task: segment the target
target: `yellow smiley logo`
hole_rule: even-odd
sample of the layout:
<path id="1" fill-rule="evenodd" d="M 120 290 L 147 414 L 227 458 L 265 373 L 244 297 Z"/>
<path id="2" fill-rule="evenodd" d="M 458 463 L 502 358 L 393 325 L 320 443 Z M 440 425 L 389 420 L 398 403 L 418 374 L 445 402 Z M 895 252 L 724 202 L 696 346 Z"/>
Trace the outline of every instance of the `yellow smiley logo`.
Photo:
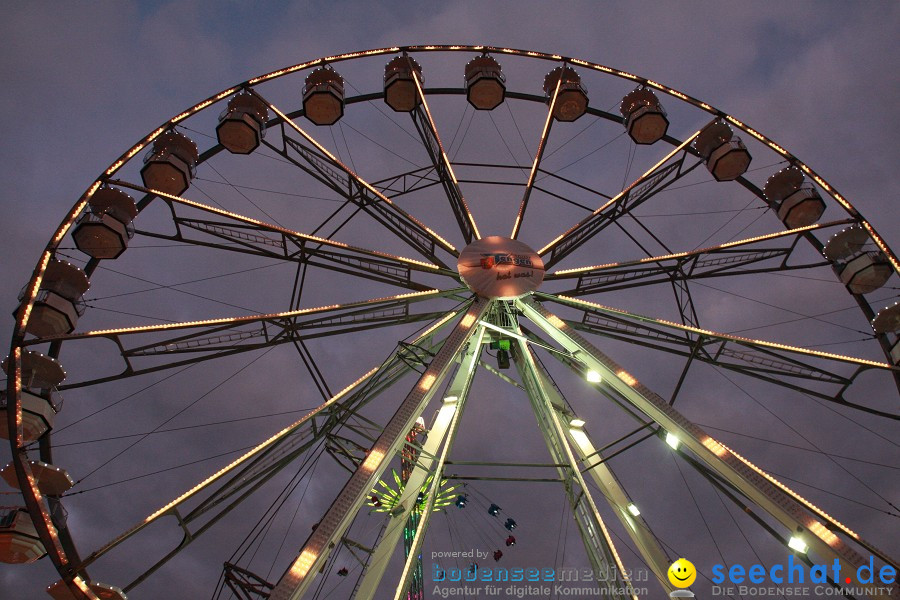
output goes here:
<path id="1" fill-rule="evenodd" d="M 689 561 L 683 558 L 678 558 L 669 568 L 667 573 L 670 583 L 677 588 L 686 588 L 693 584 L 696 578 L 697 572 L 693 564 Z"/>

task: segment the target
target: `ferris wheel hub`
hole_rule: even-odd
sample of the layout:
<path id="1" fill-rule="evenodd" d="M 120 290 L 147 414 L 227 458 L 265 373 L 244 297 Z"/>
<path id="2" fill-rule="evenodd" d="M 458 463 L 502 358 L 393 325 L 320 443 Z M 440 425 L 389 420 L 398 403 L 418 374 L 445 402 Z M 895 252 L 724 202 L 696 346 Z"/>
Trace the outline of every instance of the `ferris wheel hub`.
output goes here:
<path id="1" fill-rule="evenodd" d="M 458 271 L 463 280 L 470 289 L 480 296 L 492 299 L 510 300 L 521 297 L 539 288 L 543 280 L 545 272 L 543 261 L 539 255 L 527 245 L 517 240 L 501 236 L 490 236 L 472 242 L 460 254 L 458 261 Z"/>

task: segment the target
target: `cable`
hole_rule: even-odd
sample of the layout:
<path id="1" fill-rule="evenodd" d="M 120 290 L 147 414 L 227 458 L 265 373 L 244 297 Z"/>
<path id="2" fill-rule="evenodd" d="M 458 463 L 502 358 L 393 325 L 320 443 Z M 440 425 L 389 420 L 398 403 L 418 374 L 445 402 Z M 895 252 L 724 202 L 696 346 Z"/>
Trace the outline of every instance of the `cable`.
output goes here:
<path id="1" fill-rule="evenodd" d="M 170 422 L 177 417 L 245 370 L 269 353 L 274 347 L 274 345 L 222 381 L 192 402 L 174 414 L 154 429 L 155 430 Z M 88 473 L 79 479 L 74 483 L 73 487 L 78 485 L 86 479 L 118 458 L 142 441 L 150 434 L 149 433 L 140 438 Z"/>
<path id="2" fill-rule="evenodd" d="M 841 470 L 890 506 L 896 510 L 899 510 L 896 506 L 860 479 L 829 455 L 821 450 L 818 446 L 779 416 L 751 394 L 736 383 L 729 377 L 718 369 L 714 371 L 724 378 L 760 407 L 809 444 Z"/>

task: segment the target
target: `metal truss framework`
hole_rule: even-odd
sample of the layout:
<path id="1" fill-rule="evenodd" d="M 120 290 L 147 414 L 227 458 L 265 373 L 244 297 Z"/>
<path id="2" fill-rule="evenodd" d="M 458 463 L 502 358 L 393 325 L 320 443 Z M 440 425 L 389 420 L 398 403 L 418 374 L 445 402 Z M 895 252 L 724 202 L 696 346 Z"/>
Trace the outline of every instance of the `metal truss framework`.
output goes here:
<path id="1" fill-rule="evenodd" d="M 636 596 L 587 483 L 597 487 L 662 586 L 670 592 L 665 573 L 669 558 L 643 518 L 629 512 L 630 499 L 608 464 L 607 446 L 598 451 L 531 348 L 544 347 L 576 371 L 593 370 L 603 374 L 602 392 L 644 419 L 641 429 L 674 433 L 686 449 L 679 452 L 734 501 L 757 507 L 775 524 L 759 519 L 775 536 L 802 528 L 815 552 L 853 568 L 862 562 L 855 545 L 896 566 L 896 561 L 686 419 L 662 399 L 579 335 L 577 329 L 687 358 L 675 395 L 693 361 L 703 362 L 894 420 L 898 415 L 845 400 L 844 393 L 863 371 L 890 371 L 900 386 L 899 368 L 882 362 L 702 330 L 687 285 L 694 280 L 816 268 L 830 263 L 794 261 L 801 237 L 820 250 L 816 232 L 853 223 L 865 228 L 899 274 L 900 262 L 869 223 L 838 193 L 806 165 L 766 137 L 721 111 L 661 84 L 581 60 L 540 53 L 479 46 L 384 48 L 303 63 L 231 87 L 177 116 L 139 142 L 104 172 L 75 205 L 47 246 L 24 293 L 11 343 L 7 390 L 13 409 L 7 412 L 15 472 L 41 541 L 74 597 L 95 599 L 86 568 L 149 525 L 171 516 L 184 535 L 180 544 L 123 589 L 133 589 L 278 473 L 318 451 L 329 451 L 352 475 L 291 566 L 275 586 L 236 565 L 226 565 L 228 586 L 281 600 L 301 598 L 337 543 L 347 543 L 346 532 L 367 494 L 398 451 L 404 435 L 457 363 L 446 397 L 402 499 L 403 514 L 393 515 L 364 565 L 365 575 L 355 597 L 373 598 L 402 525 L 412 509 L 411 495 L 432 475 L 425 509 L 415 534 L 410 560 L 421 546 L 476 367 L 481 366 L 526 392 L 570 503 L 593 567 L 617 572 L 607 591 L 616 598 Z M 510 237 L 517 238 L 533 191 L 572 201 L 538 185 L 538 175 L 547 175 L 599 198 L 600 206 L 538 250 L 548 269 L 547 282 L 571 287 L 517 300 L 514 308 L 470 295 L 452 265 L 460 252 L 441 235 L 398 205 L 396 198 L 440 185 L 466 244 L 482 237 L 459 184 L 490 181 L 459 179 L 453 168 L 473 165 L 450 162 L 427 101 L 429 95 L 466 93 L 458 89 L 427 89 L 412 69 L 419 104 L 410 116 L 432 165 L 368 183 L 295 122 L 303 111 L 284 112 L 253 87 L 291 72 L 359 57 L 401 52 L 472 51 L 524 56 L 601 71 L 653 88 L 729 122 L 801 169 L 847 212 L 849 218 L 713 246 L 610 264 L 551 270 L 611 225 L 622 228 L 624 217 L 695 170 L 702 162 L 691 145 L 699 132 L 683 140 L 666 137 L 673 150 L 617 195 L 604 194 L 541 168 L 560 85 L 549 98 L 510 91 L 506 97 L 550 104 L 527 180 L 510 183 L 525 188 Z M 43 348 L 53 357 L 87 339 L 104 339 L 114 344 L 125 365 L 120 372 L 81 378 L 58 389 L 85 387 L 289 343 L 296 345 L 325 399 L 323 404 L 171 501 L 82 560 L 65 523 L 57 518 L 61 499 L 42 495 L 33 476 L 22 428 L 23 351 Z M 155 202 L 167 205 L 175 234 L 138 228 L 144 237 L 295 264 L 298 275 L 290 310 L 278 313 L 107 329 L 34 339 L 25 333 L 48 264 L 97 189 L 106 183 L 141 193 L 140 210 Z M 416 253 L 414 259 L 351 245 L 336 238 L 340 225 L 328 236 L 300 232 L 120 179 L 119 169 L 167 129 L 242 88 L 257 96 L 275 116 L 266 126 L 279 132 L 278 142 L 263 140 L 264 146 L 344 199 L 341 205 L 366 216 Z M 421 321 L 433 323 L 423 334 L 397 346 L 388 359 L 332 395 L 304 341 Z M 399 295 L 314 308 L 299 308 L 306 268 L 321 269 L 398 288 Z M 681 324 L 627 312 L 580 299 L 594 294 L 657 284 L 672 285 L 678 299 Z M 357 422 L 359 409 L 415 371 L 418 381 L 386 424 Z M 486 329 L 498 328 L 513 340 L 518 382 L 480 361 Z M 580 311 L 580 320 L 564 320 L 546 310 L 535 298 Z M 541 341 L 530 329 L 518 328 L 516 310 L 553 342 Z M 48 436 L 37 445 L 41 459 L 51 463 L 52 447 Z M 402 597 L 413 563 L 409 560 L 393 594 Z M 772 206 L 754 184 L 739 177 L 738 183 Z M 347 104 L 383 98 L 381 93 L 347 98 Z M 618 116 L 589 107 L 589 115 L 619 121 Z M 505 324 L 486 318 L 490 310 L 506 312 Z M 859 293 L 854 297 L 868 318 L 874 312 Z M 440 341 L 434 335 L 456 319 L 452 333 Z M 91 258 L 84 269 L 89 277 L 100 263 Z M 200 156 L 205 161 L 223 149 L 217 145 Z M 890 350 L 888 337 L 876 335 L 884 351 Z M 432 285 L 436 276 L 453 287 Z M 519 165 L 486 165 L 517 170 Z"/>

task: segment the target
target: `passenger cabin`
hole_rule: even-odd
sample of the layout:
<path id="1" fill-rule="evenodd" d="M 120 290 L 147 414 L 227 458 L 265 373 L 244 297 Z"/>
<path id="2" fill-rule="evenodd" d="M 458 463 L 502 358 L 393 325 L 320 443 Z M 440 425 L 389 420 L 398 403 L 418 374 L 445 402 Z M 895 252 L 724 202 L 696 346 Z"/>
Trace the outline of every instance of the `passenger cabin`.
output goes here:
<path id="1" fill-rule="evenodd" d="M 414 79 L 413 72 L 418 76 L 419 81 L 423 86 L 422 71 L 421 67 L 412 57 L 398 56 L 393 59 L 386 65 L 384 77 L 384 95 L 385 101 L 395 112 L 411 112 L 420 102 L 419 96 Z"/>
<path id="2" fill-rule="evenodd" d="M 92 258 L 101 259 L 116 259 L 126 250 L 129 240 L 135 235 L 132 223 L 138 212 L 134 199 L 123 191 L 112 187 L 101 187 L 90 197 L 88 210 L 79 217 L 73 232 L 73 239 L 77 248 Z"/>
<path id="3" fill-rule="evenodd" d="M 734 136 L 732 129 L 725 121 L 719 119 L 704 128 L 697 137 L 694 143 L 695 149 L 706 161 L 706 165 L 709 171 L 717 181 L 730 181 L 736 179 L 745 173 L 751 161 L 751 157 L 746 147 L 739 137 Z"/>
<path id="4" fill-rule="evenodd" d="M 874 331 L 879 334 L 893 334 L 896 338 L 892 344 L 890 353 L 893 364 L 900 365 L 900 303 L 896 302 L 894 304 L 883 309 L 878 313 L 872 321 L 872 326 Z"/>
<path id="5" fill-rule="evenodd" d="M 174 130 L 168 130 L 155 139 L 152 149 L 145 156 L 141 174 L 145 187 L 172 195 L 179 196 L 187 190 L 196 172 L 196 167 L 199 160 L 199 155 L 196 144 L 186 136 Z"/>
<path id="6" fill-rule="evenodd" d="M 39 287 L 26 329 L 27 332 L 38 337 L 43 337 L 71 333 L 77 324 L 78 319 L 84 312 L 83 294 L 90 288 L 90 282 L 83 270 L 64 260 L 50 259 Z M 25 288 L 19 296 L 20 301 L 24 300 Z"/>
<path id="7" fill-rule="evenodd" d="M 52 429 L 59 406 L 53 402 L 53 390 L 66 376 L 62 368 L 55 359 L 33 351 L 25 351 L 22 356 L 22 383 L 21 402 L 23 439 L 27 442 L 35 441 Z M 0 392 L 0 438 L 9 439 L 9 431 L 6 426 L 8 399 L 5 390 Z M 2 370 L 9 375 L 9 358 L 2 362 Z"/>
<path id="8" fill-rule="evenodd" d="M 825 203 L 813 185 L 805 179 L 803 172 L 795 166 L 791 166 L 775 173 L 768 179 L 764 187 L 764 191 L 766 198 L 776 205 L 778 217 L 790 229 L 811 225 L 815 223 L 820 219 L 826 208 Z"/>
<path id="9" fill-rule="evenodd" d="M 216 129 L 218 142 L 226 149 L 233 154 L 250 154 L 260 145 L 265 134 L 265 128 L 268 117 L 268 107 L 261 99 L 254 95 L 246 92 L 242 92 L 232 97 L 229 101 L 226 108 L 220 115 Z"/>
<path id="10" fill-rule="evenodd" d="M 633 141 L 637 144 L 647 145 L 652 144 L 661 139 L 665 136 L 669 123 L 665 111 L 662 107 L 656 95 L 648 88 L 641 86 L 630 92 L 623 99 L 620 106 L 620 111 L 623 117 L 626 130 Z"/>
<path id="11" fill-rule="evenodd" d="M 575 121 L 586 112 L 588 105 L 588 97 L 586 89 L 582 86 L 580 76 L 575 70 L 569 67 L 556 67 L 545 76 L 543 87 L 548 104 L 551 102 L 559 82 L 559 90 L 556 103 L 553 110 L 553 116 L 557 121 L 570 122 Z"/>
<path id="12" fill-rule="evenodd" d="M 22 506 L 0 510 L 0 562 L 14 564 L 32 563 L 46 555 L 46 550 L 38 535 L 27 509 Z"/>
<path id="13" fill-rule="evenodd" d="M 89 582 L 88 586 L 93 593 L 101 600 L 127 600 L 127 596 L 120 588 L 102 583 L 98 582 Z M 55 600 L 78 600 L 65 583 L 61 580 L 56 582 L 47 588 L 47 593 Z"/>
<path id="14" fill-rule="evenodd" d="M 883 286 L 890 277 L 893 270 L 887 257 L 876 245 L 864 227 L 855 225 L 841 231 L 833 236 L 824 247 L 824 256 L 833 262 L 833 267 L 839 278 L 853 294 L 864 294 L 872 292 Z"/>
<path id="15" fill-rule="evenodd" d="M 506 88 L 505 77 L 498 62 L 491 56 L 485 54 L 471 60 L 465 67 L 465 78 L 468 102 L 477 110 L 491 110 L 497 107 L 504 101 Z"/>
<path id="16" fill-rule="evenodd" d="M 321 68 L 313 71 L 306 77 L 302 95 L 303 110 L 306 118 L 317 125 L 333 125 L 344 115 L 344 84 L 342 76 L 330 68 Z"/>
<path id="17" fill-rule="evenodd" d="M 28 463 L 39 491 L 43 494 L 49 496 L 60 496 L 70 489 L 74 484 L 73 480 L 65 470 L 50 464 L 35 460 Z M 10 463 L 0 470 L 0 477 L 15 489 L 21 489 L 15 470 L 14 465 Z"/>

